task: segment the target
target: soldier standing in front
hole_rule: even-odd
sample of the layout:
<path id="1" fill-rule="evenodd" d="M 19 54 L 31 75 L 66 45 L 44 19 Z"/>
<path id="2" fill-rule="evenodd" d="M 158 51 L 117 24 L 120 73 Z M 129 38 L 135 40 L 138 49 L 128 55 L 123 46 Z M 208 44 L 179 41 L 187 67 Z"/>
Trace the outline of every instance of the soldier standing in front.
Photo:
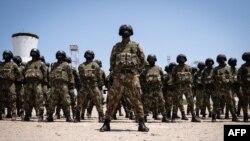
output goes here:
<path id="1" fill-rule="evenodd" d="M 122 25 L 119 30 L 119 35 L 122 36 L 122 41 L 116 44 L 113 48 L 111 53 L 110 62 L 110 66 L 113 72 L 114 79 L 113 84 L 109 90 L 108 95 L 108 99 L 109 101 L 107 106 L 107 110 L 105 114 L 105 120 L 103 125 L 100 129 L 101 132 L 110 131 L 110 123 L 111 117 L 119 102 L 125 89 L 127 90 L 127 94 L 131 101 L 138 116 L 139 123 L 138 130 L 144 132 L 148 132 L 149 130 L 144 123 L 144 115 L 143 106 L 141 101 L 141 97 L 142 93 L 139 78 L 139 74 L 142 70 L 145 65 L 145 56 L 142 49 L 140 48 L 139 44 L 130 40 L 130 36 L 133 35 L 133 28 L 129 25 Z"/>

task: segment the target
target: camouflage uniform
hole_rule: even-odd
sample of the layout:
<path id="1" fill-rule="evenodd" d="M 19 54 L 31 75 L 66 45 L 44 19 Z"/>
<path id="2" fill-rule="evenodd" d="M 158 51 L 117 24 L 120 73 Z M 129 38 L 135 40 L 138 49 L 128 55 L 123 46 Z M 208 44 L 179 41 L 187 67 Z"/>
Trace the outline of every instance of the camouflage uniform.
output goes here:
<path id="1" fill-rule="evenodd" d="M 44 110 L 43 103 L 44 100 L 43 95 L 44 95 L 43 90 L 43 86 L 48 83 L 47 78 L 47 72 L 46 65 L 40 60 L 30 60 L 25 67 L 24 73 L 25 77 L 25 83 L 24 90 L 25 88 L 24 95 L 24 99 L 25 119 L 26 121 L 30 120 L 30 117 L 32 112 L 32 108 L 35 107 L 35 109 L 38 109 L 39 118 L 41 118 L 38 120 L 42 120 L 43 118 L 43 114 Z"/>
<path id="2" fill-rule="evenodd" d="M 143 80 L 142 82 L 144 82 L 145 91 L 143 93 L 142 97 L 144 109 L 144 113 L 147 114 L 149 113 L 150 109 L 152 109 L 153 113 L 157 113 L 160 112 L 161 113 L 163 117 L 162 121 L 166 122 L 166 116 L 165 101 L 163 97 L 163 91 L 162 93 L 163 83 L 163 73 L 162 69 L 158 66 L 154 65 L 155 66 L 147 66 L 142 73 L 141 76 Z M 145 118 L 146 120 L 146 115 Z M 159 107 L 159 111 L 158 110 Z"/>
<path id="3" fill-rule="evenodd" d="M 15 82 L 19 81 L 20 84 L 20 73 L 17 64 L 13 62 L 9 61 L 5 62 L 2 62 L 0 65 L 0 119 L 2 119 L 2 114 L 4 114 L 5 103 L 10 117 L 12 116 L 13 120 L 15 120 L 16 114 L 16 89 Z"/>
<path id="4" fill-rule="evenodd" d="M 238 75 L 238 81 L 240 84 L 242 88 L 242 92 L 243 96 L 242 101 L 242 105 L 244 116 L 244 122 L 248 122 L 248 108 L 250 96 L 250 52 L 246 52 L 242 55 L 242 59 L 247 62 L 245 63 L 239 68 Z"/>
<path id="5" fill-rule="evenodd" d="M 16 106 L 17 104 L 17 115 L 19 116 L 23 116 L 24 112 L 24 100 L 23 98 L 24 94 L 24 90 L 23 83 L 16 83 L 16 87 L 17 101 Z M 25 67 L 22 63 L 19 67 L 19 71 L 21 75 L 21 82 L 23 82 L 24 78 L 24 74 L 23 74 Z"/>
<path id="6" fill-rule="evenodd" d="M 80 65 L 78 69 L 81 81 L 81 87 L 78 95 L 77 96 L 77 119 L 79 122 L 79 118 L 80 112 L 83 108 L 84 112 L 88 105 L 88 100 L 93 100 L 94 103 L 99 114 L 99 122 L 101 122 L 101 120 L 103 112 L 100 95 L 101 95 L 98 86 L 100 86 L 101 78 L 100 77 L 100 69 L 99 65 L 95 62 L 93 61 L 89 61 L 91 62 L 85 62 L 81 64 Z"/>
<path id="7" fill-rule="evenodd" d="M 183 97 L 182 99 L 183 93 L 185 96 L 187 101 L 189 106 L 190 106 L 190 110 L 192 115 L 192 122 L 200 122 L 200 121 L 196 116 L 195 118 L 194 108 L 194 104 L 192 90 L 192 68 L 185 64 L 186 59 L 185 55 L 180 54 L 180 55 L 177 56 L 177 62 L 179 63 L 175 68 L 174 66 L 173 73 L 173 79 L 174 83 L 176 86 L 177 99 L 174 101 L 177 103 L 183 103 Z M 183 109 L 180 109 L 183 117 L 185 117 L 185 115 L 184 111 L 181 110 Z M 182 58 L 184 59 L 183 62 L 178 61 L 182 59 Z"/>
<path id="8" fill-rule="evenodd" d="M 69 65 L 67 62 L 55 62 L 53 66 L 49 75 L 50 81 L 50 83 L 49 81 L 51 87 L 50 92 L 50 99 L 51 101 L 48 112 L 48 116 L 50 117 L 49 121 L 54 121 L 51 119 L 54 112 L 56 106 L 58 105 L 62 105 L 62 108 L 64 113 L 66 117 L 66 121 L 70 121 L 71 120 L 70 113 L 70 98 L 69 91 L 73 91 L 74 87 L 74 79 L 71 67 Z"/>
<path id="9" fill-rule="evenodd" d="M 220 98 L 222 98 L 224 96 L 226 104 L 227 104 L 230 111 L 233 117 L 232 121 L 237 121 L 237 116 L 236 118 L 235 110 L 233 104 L 233 97 L 231 89 L 232 79 L 232 75 L 229 67 L 224 64 L 222 64 L 216 67 L 215 68 L 213 72 L 213 76 L 215 80 L 214 81 L 216 85 L 216 90 Z M 212 121 L 215 121 L 215 113 L 216 109 L 214 110 L 213 111 L 213 117 Z M 218 58 L 217 59 L 218 61 Z"/>

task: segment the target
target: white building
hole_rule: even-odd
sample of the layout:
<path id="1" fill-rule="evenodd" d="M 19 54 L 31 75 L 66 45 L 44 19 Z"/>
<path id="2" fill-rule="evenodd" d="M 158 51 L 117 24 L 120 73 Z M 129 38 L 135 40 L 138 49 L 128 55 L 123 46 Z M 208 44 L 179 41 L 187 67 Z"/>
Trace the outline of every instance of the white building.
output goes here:
<path id="1" fill-rule="evenodd" d="M 14 56 L 19 56 L 21 57 L 23 62 L 29 62 L 27 61 L 31 60 L 30 53 L 31 49 L 36 48 L 38 48 L 38 41 L 39 37 L 37 35 L 30 33 L 16 33 L 12 35 L 13 47 L 13 52 Z"/>

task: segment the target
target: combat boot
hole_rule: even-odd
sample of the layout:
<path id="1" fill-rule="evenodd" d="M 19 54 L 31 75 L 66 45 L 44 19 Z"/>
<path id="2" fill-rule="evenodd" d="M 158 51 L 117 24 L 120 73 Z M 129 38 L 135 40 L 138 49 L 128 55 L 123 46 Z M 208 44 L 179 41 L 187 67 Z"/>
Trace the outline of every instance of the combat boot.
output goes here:
<path id="1" fill-rule="evenodd" d="M 75 116 L 74 122 L 80 122 L 81 118 L 80 116 L 80 112 L 79 109 L 76 113 L 76 118 Z"/>
<path id="2" fill-rule="evenodd" d="M 123 114 L 120 108 L 119 110 L 119 116 L 123 116 Z"/>
<path id="3" fill-rule="evenodd" d="M 219 119 L 221 119 L 221 114 L 218 110 L 216 118 Z M 223 111 L 224 111 L 224 110 L 223 109 Z M 223 113 L 224 115 L 224 112 Z"/>
<path id="4" fill-rule="evenodd" d="M 212 112 L 210 110 L 209 113 L 208 117 L 212 117 Z"/>
<path id="5" fill-rule="evenodd" d="M 38 122 L 42 122 L 43 120 L 43 115 L 40 115 L 38 118 Z"/>
<path id="6" fill-rule="evenodd" d="M 132 113 L 134 112 L 130 112 L 129 118 L 130 120 L 134 120 L 135 118 L 134 114 Z"/>
<path id="7" fill-rule="evenodd" d="M 112 118 L 113 120 L 117 120 L 117 118 L 116 114 L 113 114 Z"/>
<path id="8" fill-rule="evenodd" d="M 227 110 L 225 114 L 225 119 L 229 119 L 229 112 Z"/>
<path id="9" fill-rule="evenodd" d="M 244 113 L 244 122 L 249 122 L 248 119 L 249 118 L 247 113 Z"/>
<path id="10" fill-rule="evenodd" d="M 232 114 L 232 121 L 235 122 L 239 122 L 239 120 L 236 115 L 237 114 Z"/>
<path id="11" fill-rule="evenodd" d="M 48 122 L 53 122 L 53 115 L 52 114 L 48 114 L 48 116 L 46 120 Z"/>
<path id="12" fill-rule="evenodd" d="M 127 112 L 125 112 L 125 118 L 129 118 L 129 115 L 131 115 Z"/>
<path id="13" fill-rule="evenodd" d="M 99 112 L 98 114 L 99 118 L 98 116 L 99 122 L 104 122 L 104 116 L 103 112 Z"/>
<path id="14" fill-rule="evenodd" d="M 147 115 L 144 115 L 144 121 L 147 122 Z"/>
<path id="15" fill-rule="evenodd" d="M 212 117 L 212 122 L 216 122 L 216 114 L 213 114 Z"/>
<path id="16" fill-rule="evenodd" d="M 199 111 L 197 110 L 196 112 L 196 116 L 199 117 Z"/>
<path id="17" fill-rule="evenodd" d="M 11 121 L 16 121 L 16 113 L 14 113 L 13 112 Z"/>
<path id="18" fill-rule="evenodd" d="M 105 118 L 103 126 L 100 128 L 100 132 L 110 131 L 111 130 L 110 127 L 110 120 L 106 119 Z"/>
<path id="19" fill-rule="evenodd" d="M 149 128 L 147 128 L 144 122 L 144 119 L 142 118 L 140 118 L 139 121 L 138 131 L 144 132 L 148 132 L 149 130 Z"/>
<path id="20" fill-rule="evenodd" d="M 81 119 L 84 120 L 85 118 L 85 110 L 82 110 Z"/>
<path id="21" fill-rule="evenodd" d="M 182 116 L 182 120 L 188 120 L 188 118 L 186 116 L 184 111 L 181 112 Z"/>
<path id="22" fill-rule="evenodd" d="M 66 122 L 73 122 L 73 120 L 72 119 L 69 111 L 68 110 L 65 114 L 66 118 Z"/>
<path id="23" fill-rule="evenodd" d="M 87 117 L 90 118 L 91 118 L 92 113 L 88 111 L 87 113 Z"/>
<path id="24" fill-rule="evenodd" d="M 201 122 L 200 118 L 197 116 L 196 117 L 194 113 L 192 114 L 192 118 L 191 122 Z"/>
<path id="25" fill-rule="evenodd" d="M 167 118 L 170 119 L 171 119 L 171 112 L 169 112 L 171 111 L 167 112 Z"/>
<path id="26" fill-rule="evenodd" d="M 0 120 L 3 120 L 2 113 L 0 113 Z"/>
<path id="27" fill-rule="evenodd" d="M 162 120 L 162 122 L 168 122 L 166 123 L 170 122 L 169 118 L 165 115 L 163 115 Z"/>
<path id="28" fill-rule="evenodd" d="M 29 114 L 27 114 L 25 115 L 23 120 L 26 121 L 30 121 L 30 117 Z"/>
<path id="29" fill-rule="evenodd" d="M 12 117 L 11 113 L 7 113 L 6 118 L 12 118 Z"/>

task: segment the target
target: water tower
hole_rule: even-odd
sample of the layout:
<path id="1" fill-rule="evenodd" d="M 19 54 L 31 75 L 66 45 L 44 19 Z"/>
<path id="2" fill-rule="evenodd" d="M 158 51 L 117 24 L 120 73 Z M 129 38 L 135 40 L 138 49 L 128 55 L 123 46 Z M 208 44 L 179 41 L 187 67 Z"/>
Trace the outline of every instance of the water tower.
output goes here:
<path id="1" fill-rule="evenodd" d="M 70 45 L 70 49 L 72 62 L 72 66 L 76 68 L 78 68 L 79 62 L 79 49 L 77 45 Z"/>
<path id="2" fill-rule="evenodd" d="M 30 54 L 30 50 L 34 48 L 38 48 L 38 41 L 39 37 L 37 35 L 30 33 L 16 33 L 12 35 L 13 47 L 13 54 L 16 56 L 20 56 L 22 58 L 23 62 L 29 62 L 27 61 L 31 60 Z"/>

